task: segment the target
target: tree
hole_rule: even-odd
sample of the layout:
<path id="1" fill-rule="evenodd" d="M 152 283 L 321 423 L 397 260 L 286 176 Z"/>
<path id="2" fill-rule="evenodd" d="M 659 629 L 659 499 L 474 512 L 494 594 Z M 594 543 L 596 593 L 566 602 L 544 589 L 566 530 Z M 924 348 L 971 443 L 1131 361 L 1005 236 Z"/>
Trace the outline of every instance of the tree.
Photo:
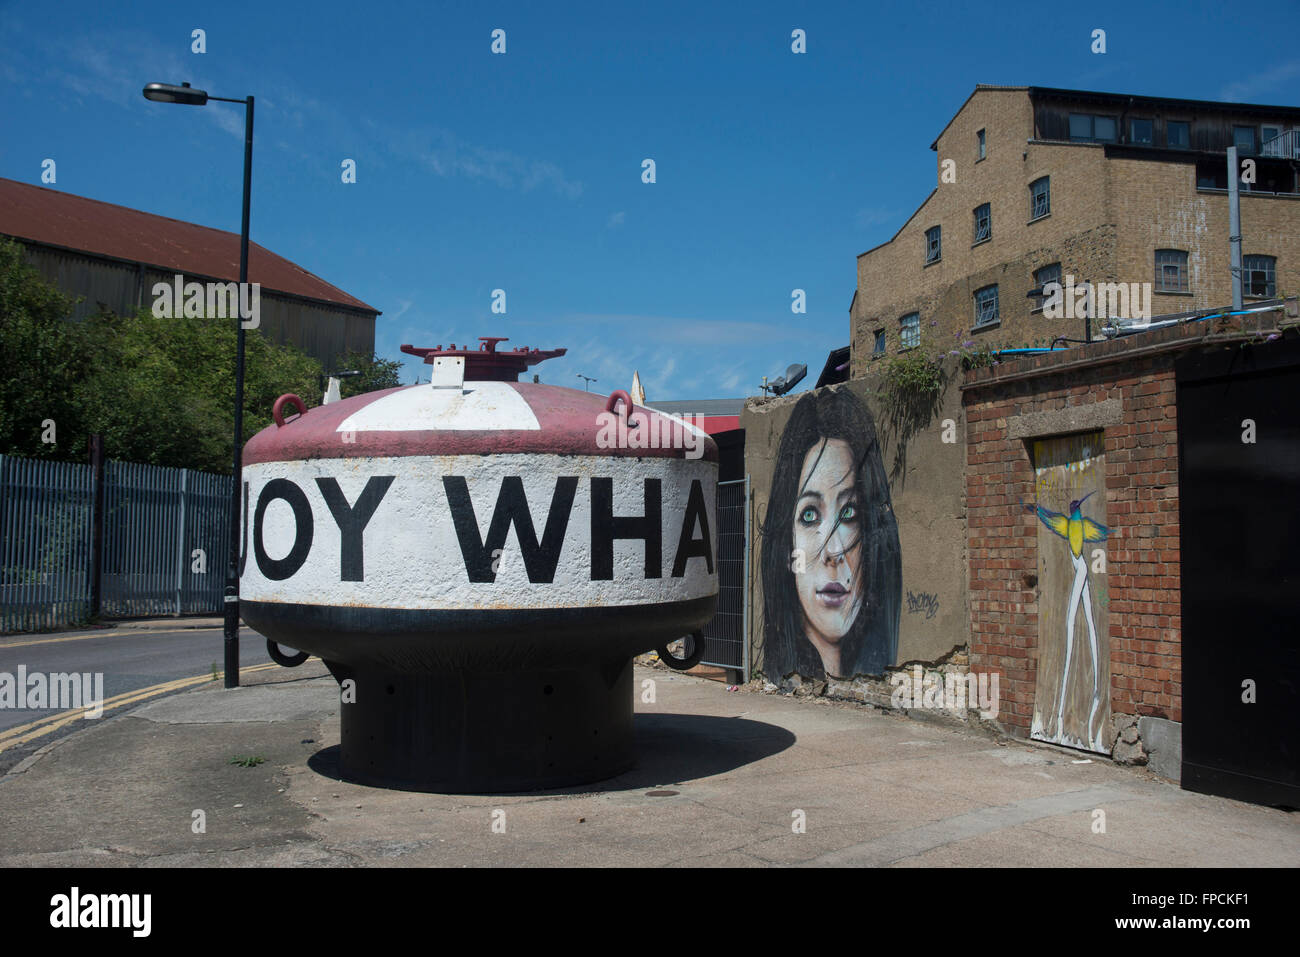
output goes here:
<path id="1" fill-rule="evenodd" d="M 67 321 L 76 302 L 44 282 L 35 269 L 25 263 L 22 244 L 3 239 L 0 243 L 0 452 L 42 458 L 63 459 L 84 457 L 85 439 L 78 388 L 94 359 L 82 346 L 78 326 Z M 48 424 L 53 423 L 52 437 Z M 42 441 L 43 436 L 55 441 Z"/>
<path id="2" fill-rule="evenodd" d="M 114 459 L 229 473 L 233 455 L 233 408 L 236 329 L 234 320 L 217 318 L 156 318 L 148 308 L 123 317 L 103 310 L 81 323 L 69 321 L 74 301 L 49 285 L 24 261 L 21 244 L 0 241 L 0 431 L 0 453 L 84 462 L 89 433 L 103 434 L 106 454 Z M 258 332 L 247 331 L 243 441 L 271 423 L 271 406 L 280 394 L 295 392 L 311 407 L 320 403 L 320 363 L 291 346 L 278 346 Z M 41 442 L 44 421 L 55 422 L 57 443 Z"/>
<path id="3" fill-rule="evenodd" d="M 146 308 L 131 316 L 101 313 L 88 322 L 88 335 L 100 359 L 83 387 L 87 407 L 86 428 L 104 434 L 106 451 L 112 458 L 229 473 L 233 454 L 233 410 L 236 327 L 231 319 L 185 318 L 157 318 Z M 273 403 L 282 393 L 297 393 L 310 407 L 320 403 L 320 363 L 291 346 L 278 346 L 257 331 L 245 333 L 245 383 L 243 442 L 270 424 Z"/>

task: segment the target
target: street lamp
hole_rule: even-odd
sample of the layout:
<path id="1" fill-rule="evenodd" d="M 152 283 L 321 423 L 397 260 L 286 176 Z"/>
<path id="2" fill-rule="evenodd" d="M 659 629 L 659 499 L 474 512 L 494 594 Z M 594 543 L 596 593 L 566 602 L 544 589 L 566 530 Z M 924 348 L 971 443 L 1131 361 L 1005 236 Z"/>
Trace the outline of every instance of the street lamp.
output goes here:
<path id="1" fill-rule="evenodd" d="M 592 377 L 588 377 L 582 374 L 576 374 L 576 376 L 585 380 L 585 387 L 584 391 L 589 391 L 589 387 L 590 383 L 598 381 L 597 379 Z"/>
<path id="2" fill-rule="evenodd" d="M 243 427 L 245 331 L 239 310 L 234 310 L 237 329 L 233 470 L 233 485 L 230 510 L 230 531 L 229 554 L 224 595 L 224 687 L 231 688 L 239 686 L 239 546 L 241 518 L 242 431 Z M 210 96 L 206 91 L 194 89 L 187 82 L 178 86 L 150 82 L 141 91 L 146 99 L 156 102 L 203 106 L 210 100 L 244 104 L 246 116 L 244 153 L 242 211 L 239 281 L 242 290 L 247 282 L 254 100 L 254 96 L 238 99 Z"/>

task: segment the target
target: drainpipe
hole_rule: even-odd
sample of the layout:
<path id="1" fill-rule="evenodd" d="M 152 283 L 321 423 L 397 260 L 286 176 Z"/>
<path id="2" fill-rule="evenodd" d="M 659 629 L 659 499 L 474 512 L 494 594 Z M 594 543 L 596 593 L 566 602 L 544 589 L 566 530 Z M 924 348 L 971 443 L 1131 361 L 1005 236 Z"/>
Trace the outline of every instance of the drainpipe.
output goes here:
<path id="1" fill-rule="evenodd" d="M 1230 227 L 1231 272 L 1232 284 L 1232 302 L 1234 311 L 1243 309 L 1242 268 L 1239 192 L 1239 178 L 1240 174 L 1237 149 L 1234 144 L 1227 149 Z"/>

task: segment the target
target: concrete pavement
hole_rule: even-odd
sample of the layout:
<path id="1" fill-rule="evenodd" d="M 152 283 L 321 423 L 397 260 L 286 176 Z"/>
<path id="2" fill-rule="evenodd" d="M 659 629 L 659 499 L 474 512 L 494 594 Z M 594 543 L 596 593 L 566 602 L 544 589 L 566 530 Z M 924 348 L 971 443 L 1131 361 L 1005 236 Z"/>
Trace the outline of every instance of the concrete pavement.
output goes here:
<path id="1" fill-rule="evenodd" d="M 638 766 L 616 779 L 585 788 L 506 796 L 452 796 L 374 789 L 337 780 L 338 693 L 319 660 L 296 669 L 256 672 L 237 690 L 203 685 L 94 723 L 40 750 L 0 780 L 0 866 L 280 866 L 612 865 L 1089 866 L 1293 866 L 1300 861 L 1300 828 L 1287 812 L 1187 792 L 1145 771 L 1098 760 L 1078 765 L 1079 754 L 826 700 L 765 694 L 657 669 L 637 667 L 636 687 L 647 677 L 656 681 L 656 704 L 637 703 Z M 236 756 L 264 759 L 248 768 L 230 763 Z"/>

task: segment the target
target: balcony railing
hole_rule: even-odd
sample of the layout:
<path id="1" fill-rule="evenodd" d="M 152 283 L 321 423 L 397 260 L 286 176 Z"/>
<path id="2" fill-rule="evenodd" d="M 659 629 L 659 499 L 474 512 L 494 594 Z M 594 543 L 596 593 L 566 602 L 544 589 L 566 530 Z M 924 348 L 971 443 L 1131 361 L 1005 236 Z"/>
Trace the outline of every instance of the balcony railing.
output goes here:
<path id="1" fill-rule="evenodd" d="M 1289 130 L 1262 143 L 1259 155 L 1264 156 L 1300 159 L 1300 130 Z"/>

